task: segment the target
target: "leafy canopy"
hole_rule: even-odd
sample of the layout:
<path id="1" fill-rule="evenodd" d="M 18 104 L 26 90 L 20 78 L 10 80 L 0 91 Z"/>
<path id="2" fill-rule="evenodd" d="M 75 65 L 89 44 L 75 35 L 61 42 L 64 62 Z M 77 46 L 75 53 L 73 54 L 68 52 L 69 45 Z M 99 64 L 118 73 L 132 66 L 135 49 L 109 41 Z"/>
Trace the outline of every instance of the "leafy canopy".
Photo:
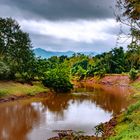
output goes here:
<path id="1" fill-rule="evenodd" d="M 33 71 L 33 67 L 32 67 L 34 59 L 34 55 L 31 49 L 32 48 L 30 39 L 28 34 L 22 31 L 20 28 L 19 24 L 14 20 L 10 18 L 0 18 L 0 59 L 7 64 L 10 69 L 10 74 L 11 78 L 15 77 L 15 74 L 18 73 L 20 74 L 22 78 L 26 78 L 26 79 L 31 78 L 31 71 Z M 28 75 L 28 78 L 26 76 L 24 75 Z M 28 74 L 25 74 L 26 73 Z"/>

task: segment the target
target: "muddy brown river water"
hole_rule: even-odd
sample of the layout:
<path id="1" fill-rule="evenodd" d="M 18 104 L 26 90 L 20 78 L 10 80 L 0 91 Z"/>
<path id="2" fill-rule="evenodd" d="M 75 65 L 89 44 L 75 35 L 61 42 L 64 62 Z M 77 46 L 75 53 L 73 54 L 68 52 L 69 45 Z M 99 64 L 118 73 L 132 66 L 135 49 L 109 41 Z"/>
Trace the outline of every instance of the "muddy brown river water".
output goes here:
<path id="1" fill-rule="evenodd" d="M 71 94 L 50 94 L 46 96 L 48 97 L 42 98 L 33 98 L 15 101 L 14 102 L 2 103 L 0 105 L 0 140 L 46 140 L 49 138 L 58 135 L 52 130 L 67 130 L 84 131 L 85 134 L 92 135 L 95 131 L 94 127 L 99 124 L 110 120 L 114 115 L 125 109 L 128 103 L 126 98 L 131 92 L 129 88 L 125 87 L 119 87 L 103 86 L 97 85 L 93 87 L 83 87 L 75 89 Z"/>

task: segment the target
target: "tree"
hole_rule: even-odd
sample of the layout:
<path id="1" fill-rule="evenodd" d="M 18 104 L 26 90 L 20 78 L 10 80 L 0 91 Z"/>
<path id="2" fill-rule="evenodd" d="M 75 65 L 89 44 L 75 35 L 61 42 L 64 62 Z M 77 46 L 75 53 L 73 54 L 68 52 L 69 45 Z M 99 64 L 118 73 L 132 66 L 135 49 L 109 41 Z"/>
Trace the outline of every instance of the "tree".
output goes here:
<path id="1" fill-rule="evenodd" d="M 110 60 L 110 65 L 109 63 L 110 67 L 110 72 L 113 73 L 121 73 L 125 71 L 125 56 L 124 51 L 122 47 L 118 48 L 111 49 L 113 50 L 110 52 L 111 54 L 109 62 Z"/>
<path id="2" fill-rule="evenodd" d="M 132 80 L 136 80 L 138 75 L 138 71 L 133 68 L 132 68 L 129 73 L 130 79 Z"/>
<path id="3" fill-rule="evenodd" d="M 132 38 L 131 42 L 128 46 L 127 57 L 127 63 L 130 64 L 129 70 L 133 68 L 134 66 L 136 69 L 140 69 L 140 0 L 117 0 L 117 5 L 119 10 L 117 18 L 120 22 L 130 27 L 130 32 L 129 36 Z"/>
<path id="4" fill-rule="evenodd" d="M 62 63 L 66 60 L 68 60 L 68 57 L 64 55 L 60 56 L 59 59 L 60 63 Z"/>
<path id="5" fill-rule="evenodd" d="M 17 22 L 13 20 L 10 18 L 5 19 L 1 18 L 0 19 L 0 56 L 6 55 L 8 52 L 10 46 L 11 48 L 11 45 L 13 45 L 15 41 L 16 41 L 14 35 L 15 37 L 15 35 L 19 30 L 20 27 Z"/>
<path id="6" fill-rule="evenodd" d="M 118 48 L 115 48 L 113 49 L 109 52 L 104 53 L 96 56 L 94 59 L 96 60 L 95 64 L 93 68 L 94 73 L 96 72 L 98 75 L 98 71 L 101 71 L 101 73 L 121 73 L 126 71 L 125 66 L 125 55 L 124 51 L 122 47 Z"/>
<path id="7" fill-rule="evenodd" d="M 123 7 L 124 9 L 122 10 L 124 10 L 123 14 L 124 16 L 128 16 L 130 18 L 134 20 L 139 20 L 140 18 L 140 1 L 138 0 L 118 0 L 117 2 L 119 6 Z"/>
<path id="8" fill-rule="evenodd" d="M 136 69 L 140 69 L 140 47 L 136 42 L 132 42 L 129 46 L 128 44 L 128 50 L 126 54 L 126 61 L 129 67 L 129 70 L 135 67 Z"/>
<path id="9" fill-rule="evenodd" d="M 10 73 L 10 69 L 8 65 L 1 60 L 0 61 L 0 80 L 3 80 L 8 79 Z"/>
<path id="10" fill-rule="evenodd" d="M 53 89 L 55 92 L 62 93 L 69 92 L 73 87 L 73 86 L 70 81 L 70 73 L 68 68 L 63 65 L 58 65 L 56 68 L 52 69 L 51 69 L 48 71 L 44 73 L 44 76 L 42 80 L 43 85 L 48 87 L 49 88 Z"/>
<path id="11" fill-rule="evenodd" d="M 16 73 L 20 73 L 24 78 L 25 73 L 29 73 L 30 71 L 30 76 L 28 77 L 31 77 L 31 71 L 33 71 L 33 67 L 31 66 L 34 64 L 35 58 L 34 60 L 34 55 L 31 49 L 32 48 L 30 39 L 28 34 L 22 31 L 20 28 L 19 24 L 14 20 L 10 18 L 5 18 L 7 19 L 1 18 L 0 19 L 0 58 L 8 64 L 11 70 L 11 77 L 14 77 Z"/>
<path id="12" fill-rule="evenodd" d="M 137 42 L 140 46 L 140 0 L 117 0 L 117 6 L 118 10 L 117 15 L 117 20 L 122 23 L 129 26 L 130 28 L 131 34 L 130 34 L 132 37 L 132 42 Z"/>

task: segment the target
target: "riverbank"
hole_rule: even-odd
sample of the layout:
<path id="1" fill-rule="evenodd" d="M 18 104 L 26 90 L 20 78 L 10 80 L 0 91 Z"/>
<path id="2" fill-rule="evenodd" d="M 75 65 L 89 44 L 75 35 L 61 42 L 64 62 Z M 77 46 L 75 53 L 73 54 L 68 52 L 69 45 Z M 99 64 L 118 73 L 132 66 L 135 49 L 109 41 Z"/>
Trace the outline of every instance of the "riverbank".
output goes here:
<path id="1" fill-rule="evenodd" d="M 103 78 L 95 77 L 89 77 L 84 79 L 79 82 L 81 83 L 85 83 L 83 84 L 91 86 L 95 84 L 99 84 L 113 86 L 129 86 L 133 81 L 132 82 L 127 74 L 106 74 Z M 73 80 L 73 83 L 76 85 L 78 85 L 79 81 L 77 80 Z"/>
<path id="2" fill-rule="evenodd" d="M 133 90 L 133 94 L 129 95 L 128 99 L 130 103 L 126 110 L 123 112 L 122 112 L 113 118 L 108 122 L 104 124 L 103 124 L 102 128 L 103 132 L 103 136 L 102 139 L 113 140 L 139 140 L 140 138 L 140 117 L 140 77 L 139 77 L 134 81 L 132 81 L 130 80 L 128 75 L 106 75 L 106 76 L 100 79 L 99 79 L 96 77 L 92 78 L 88 78 L 81 81 L 81 83 L 84 83 L 85 85 L 89 85 L 91 86 L 96 83 L 111 86 L 128 86 L 132 88 Z"/>
<path id="3" fill-rule="evenodd" d="M 131 100 L 132 104 L 127 108 L 125 112 L 122 113 L 115 118 L 116 124 L 112 129 L 113 133 L 108 137 L 106 138 L 109 140 L 139 140 L 140 138 L 140 81 L 138 80 L 134 81 L 136 82 L 131 83 L 131 85 L 135 91 L 135 93 L 129 97 L 129 100 Z M 105 131 L 106 129 L 106 124 L 105 126 Z"/>
<path id="4" fill-rule="evenodd" d="M 39 96 L 40 94 L 49 92 L 49 89 L 45 87 L 39 82 L 33 82 L 31 86 L 31 84 L 23 84 L 18 82 L 10 81 L 0 81 L 0 103 L 2 102 L 6 102 L 15 100 L 23 98 L 27 98 L 31 96 Z"/>
<path id="5" fill-rule="evenodd" d="M 86 79 L 81 82 L 88 84 L 86 85 L 92 85 L 93 83 L 97 83 L 114 86 L 131 86 L 129 87 L 133 88 L 134 94 L 132 94 L 128 97 L 131 104 L 130 104 L 126 110 L 112 119 L 108 122 L 104 124 L 104 128 L 103 139 L 114 140 L 139 140 L 140 138 L 140 118 L 139 120 L 140 112 L 140 78 L 134 81 L 131 81 L 127 75 L 106 75 L 106 76 L 100 79 L 92 78 Z"/>
<path id="6" fill-rule="evenodd" d="M 95 77 L 87 78 L 83 80 L 79 81 L 75 80 L 73 82 L 75 86 L 76 87 L 80 87 L 81 85 L 91 87 L 95 84 L 99 84 L 111 86 L 121 86 L 121 87 L 125 86 L 129 87 L 128 86 L 132 88 L 134 93 L 130 95 L 128 97 L 130 104 L 126 110 L 118 114 L 110 120 L 110 121 L 100 125 L 101 126 L 97 127 L 97 133 L 102 133 L 102 138 L 93 136 L 89 137 L 85 136 L 85 137 L 81 135 L 79 138 L 79 139 L 84 140 L 84 139 L 95 140 L 93 139 L 100 140 L 139 140 L 140 138 L 140 118 L 139 120 L 140 112 L 140 78 L 134 81 L 131 81 L 128 75 L 112 74 L 114 75 L 106 75 L 105 77 L 101 78 Z M 78 136 L 72 135 L 73 136 L 67 135 L 63 136 L 64 133 L 62 133 L 62 136 L 57 137 L 53 139 L 53 138 L 49 140 L 56 140 L 54 139 L 60 140 L 64 138 L 69 139 L 73 139 Z"/>
<path id="7" fill-rule="evenodd" d="M 100 79 L 96 77 L 93 78 L 93 77 L 85 79 L 80 82 L 78 81 L 74 81 L 75 87 L 82 86 L 79 84 L 83 83 L 85 87 L 86 85 L 91 87 L 95 84 L 99 84 L 106 85 L 110 87 L 115 86 L 129 86 L 133 88 L 135 93 L 129 96 L 129 100 L 131 101 L 132 105 L 124 112 L 116 116 L 108 122 L 103 125 L 103 138 L 85 136 L 85 137 L 81 135 L 79 138 L 84 140 L 85 139 L 90 139 L 94 140 L 95 139 L 99 139 L 120 140 L 135 140 L 140 139 L 139 134 L 140 136 L 140 123 L 139 119 L 140 113 L 140 82 L 139 77 L 136 81 L 132 82 L 127 75 L 106 75 L 106 76 Z M 0 85 L 0 93 L 2 98 L 0 98 L 0 102 L 4 102 L 11 101 L 23 98 L 25 98 L 33 96 L 43 96 L 39 93 L 49 92 L 50 91 L 38 82 L 33 83 L 33 85 L 17 83 L 17 82 L 10 81 L 2 82 L 1 80 Z M 65 136 L 63 134 L 61 135 L 65 137 L 58 138 L 60 137 L 53 138 L 55 139 L 61 139 L 67 137 L 68 139 L 71 138 L 71 139 L 76 137 L 77 139 L 77 135 Z"/>
<path id="8" fill-rule="evenodd" d="M 32 96 L 36 95 L 40 93 L 44 93 L 49 91 L 49 89 L 45 87 L 39 82 L 32 82 L 32 84 L 22 83 L 17 82 L 13 81 L 0 81 L 0 102 L 4 101 L 4 100 L 1 99 L 5 99 L 5 101 L 7 101 L 13 100 L 17 98 L 22 98 L 26 96 Z M 91 86 L 91 87 L 96 84 L 106 85 L 115 86 L 129 86 L 130 82 L 129 77 L 126 75 L 120 75 L 115 74 L 111 75 L 107 75 L 104 77 L 100 79 L 97 77 L 86 78 L 86 79 L 80 81 L 74 80 L 72 80 L 72 84 L 73 83 L 75 87 L 79 87 L 82 83 L 85 86 Z"/>

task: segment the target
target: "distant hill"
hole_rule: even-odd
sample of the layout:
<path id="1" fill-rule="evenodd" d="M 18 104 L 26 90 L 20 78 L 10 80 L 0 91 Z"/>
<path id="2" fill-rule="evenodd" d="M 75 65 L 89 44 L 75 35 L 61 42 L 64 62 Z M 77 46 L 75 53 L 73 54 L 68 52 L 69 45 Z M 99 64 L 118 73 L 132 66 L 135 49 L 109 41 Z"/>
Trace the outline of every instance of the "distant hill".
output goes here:
<path id="1" fill-rule="evenodd" d="M 64 55 L 70 57 L 76 52 L 71 51 L 63 52 L 57 52 L 47 51 L 41 48 L 37 48 L 33 50 L 36 56 L 38 57 L 45 58 L 49 58 L 53 56 L 60 56 Z M 89 55 L 93 56 L 97 54 L 98 53 L 92 52 L 77 52 L 85 55 Z"/>

